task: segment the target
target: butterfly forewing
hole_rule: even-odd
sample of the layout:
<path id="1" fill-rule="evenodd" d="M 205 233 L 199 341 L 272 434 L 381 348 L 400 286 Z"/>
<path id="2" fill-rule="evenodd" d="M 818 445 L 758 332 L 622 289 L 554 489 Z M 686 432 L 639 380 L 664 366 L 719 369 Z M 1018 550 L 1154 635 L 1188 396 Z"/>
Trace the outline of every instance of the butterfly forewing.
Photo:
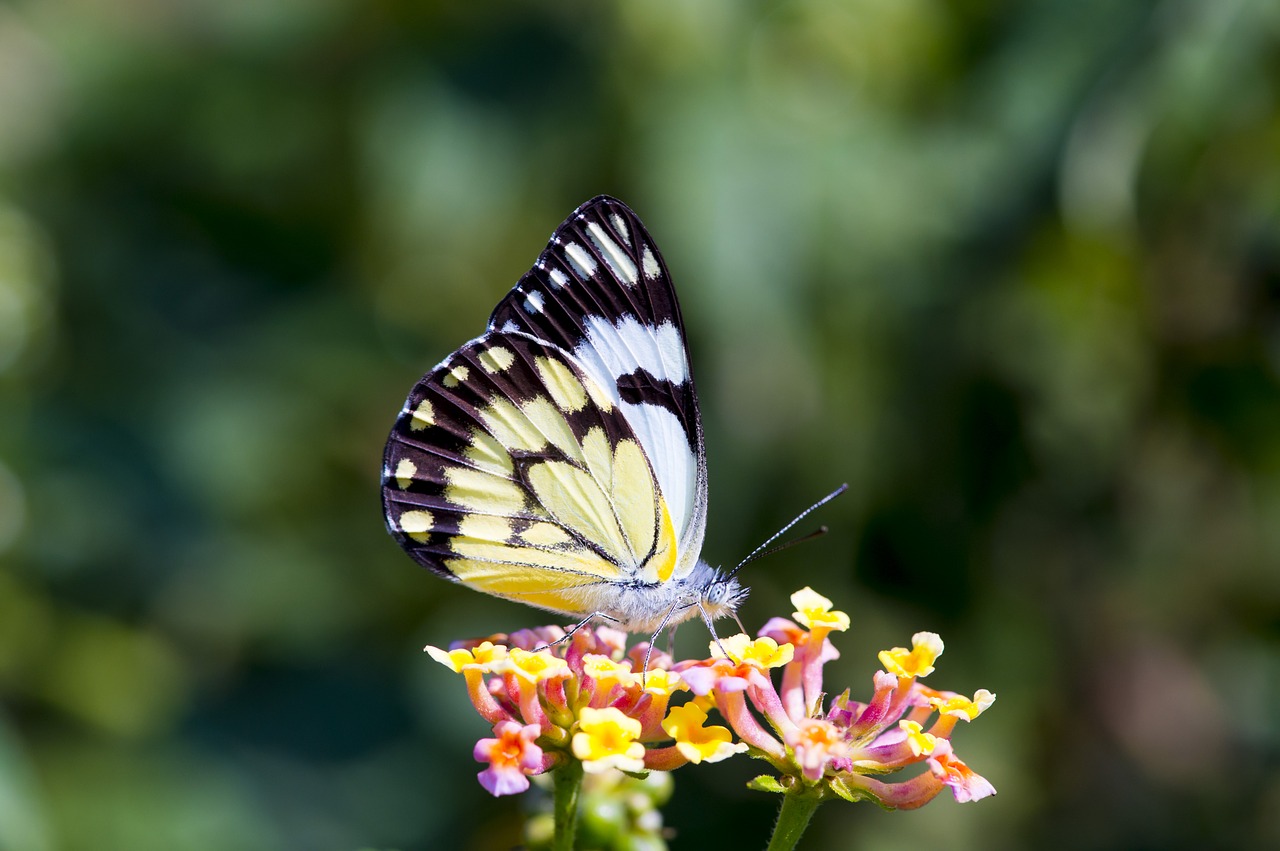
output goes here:
<path id="1" fill-rule="evenodd" d="M 696 563 L 705 529 L 707 479 L 700 418 L 677 299 L 667 269 L 654 242 L 636 215 L 618 200 L 601 196 L 581 206 L 557 229 L 535 265 L 497 307 L 490 320 L 490 332 L 521 331 L 560 347 L 620 408 L 649 461 L 672 518 L 680 545 L 676 577 L 688 573 Z"/>
<path id="2" fill-rule="evenodd" d="M 623 411 L 605 389 L 559 346 L 522 333 L 493 331 L 464 346 L 414 386 L 388 440 L 384 461 L 383 499 L 390 531 L 411 556 L 432 571 L 489 593 L 565 613 L 586 614 L 600 610 L 598 588 L 615 582 L 666 582 L 677 565 L 677 531 L 644 450 Z"/>

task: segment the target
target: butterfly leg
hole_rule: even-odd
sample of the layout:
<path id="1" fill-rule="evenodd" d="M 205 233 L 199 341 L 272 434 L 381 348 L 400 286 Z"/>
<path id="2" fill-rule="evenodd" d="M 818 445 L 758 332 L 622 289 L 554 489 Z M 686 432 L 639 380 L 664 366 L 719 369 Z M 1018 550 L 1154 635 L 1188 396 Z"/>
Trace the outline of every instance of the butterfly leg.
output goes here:
<path id="1" fill-rule="evenodd" d="M 723 645 L 719 636 L 714 626 L 713 621 L 699 600 L 697 606 L 702 618 L 709 631 L 712 636 L 715 643 L 726 659 L 732 658 Z M 734 617 L 743 633 L 746 632 L 735 612 Z"/>
<path id="2" fill-rule="evenodd" d="M 677 600 L 669 609 L 652 635 L 648 643 L 645 654 L 642 672 L 642 689 L 644 684 L 649 662 L 656 640 L 667 627 L 675 612 L 680 606 L 681 601 Z M 668 634 L 668 653 L 674 660 L 674 644 L 675 632 L 679 624 L 675 624 Z"/>
<path id="3" fill-rule="evenodd" d="M 586 616 L 567 630 L 565 635 L 551 643 L 535 648 L 534 652 L 539 652 L 564 643 L 568 641 L 582 628 L 596 618 L 616 624 L 619 623 L 618 619 L 605 613 L 596 611 Z"/>
<path id="4" fill-rule="evenodd" d="M 672 626 L 668 632 L 668 641 L 667 652 L 674 660 L 675 650 L 675 639 L 679 624 Z"/>

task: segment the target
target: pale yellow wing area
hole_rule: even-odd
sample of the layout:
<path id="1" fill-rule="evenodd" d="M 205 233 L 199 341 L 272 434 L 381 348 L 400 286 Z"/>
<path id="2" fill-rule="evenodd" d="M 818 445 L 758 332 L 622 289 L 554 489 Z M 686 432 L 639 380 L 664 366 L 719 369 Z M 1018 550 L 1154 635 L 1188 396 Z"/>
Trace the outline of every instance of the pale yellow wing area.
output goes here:
<path id="1" fill-rule="evenodd" d="M 675 530 L 650 464 L 624 416 L 592 380 L 559 348 L 526 335 L 492 332 L 465 346 L 424 378 L 412 392 L 387 444 L 382 492 L 388 526 L 404 548 L 425 567 L 484 592 L 565 613 L 586 614 L 587 599 L 598 600 L 601 583 L 666 582 L 678 562 Z"/>

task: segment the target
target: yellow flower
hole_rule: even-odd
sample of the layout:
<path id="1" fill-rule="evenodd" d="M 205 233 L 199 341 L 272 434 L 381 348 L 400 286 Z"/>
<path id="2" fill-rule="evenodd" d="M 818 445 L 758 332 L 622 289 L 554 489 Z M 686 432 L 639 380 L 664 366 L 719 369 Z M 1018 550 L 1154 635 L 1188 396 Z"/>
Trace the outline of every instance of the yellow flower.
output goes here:
<path id="1" fill-rule="evenodd" d="M 476 666 L 484 673 L 500 671 L 507 659 L 509 653 L 504 645 L 495 645 L 491 642 L 485 641 L 474 648 L 447 651 L 428 645 L 424 649 L 433 659 L 457 673 L 462 672 L 464 668 Z"/>
<path id="2" fill-rule="evenodd" d="M 975 693 L 974 698 L 970 700 L 962 695 L 954 695 L 944 699 L 939 697 L 930 698 L 929 703 L 941 715 L 948 715 L 970 721 L 974 719 L 994 703 L 996 695 L 985 689 L 980 689 Z"/>
<path id="3" fill-rule="evenodd" d="M 917 632 L 912 639 L 914 647 L 909 651 L 899 646 L 879 653 L 879 660 L 888 673 L 901 677 L 914 678 L 926 676 L 934 671 L 934 663 L 944 650 L 943 642 L 936 633 L 926 632 Z"/>
<path id="4" fill-rule="evenodd" d="M 586 654 L 583 658 L 583 669 L 586 674 L 596 681 L 598 690 L 606 691 L 617 684 L 628 686 L 638 681 L 638 677 L 631 671 L 629 666 L 615 662 L 606 656 L 598 654 Z"/>
<path id="5" fill-rule="evenodd" d="M 678 752 L 695 765 L 704 762 L 717 762 L 747 750 L 746 743 L 732 743 L 732 734 L 727 728 L 719 726 L 703 727 L 708 717 L 706 711 L 693 701 L 680 706 L 672 708 L 662 723 L 662 727 L 675 741 Z"/>
<path id="6" fill-rule="evenodd" d="M 678 691 L 688 690 L 688 686 L 682 681 L 678 673 L 664 669 L 650 669 L 645 673 L 644 682 L 644 692 L 656 695 L 669 696 Z"/>
<path id="7" fill-rule="evenodd" d="M 931 734 L 923 732 L 920 723 L 908 720 L 901 720 L 898 727 L 906 733 L 906 741 L 913 754 L 918 757 L 932 753 L 936 745 L 937 738 Z"/>
<path id="8" fill-rule="evenodd" d="M 535 652 L 527 651 L 514 647 L 510 652 L 508 659 L 511 671 L 522 680 L 532 683 L 537 683 L 560 676 L 567 676 L 572 673 L 565 660 L 554 655 L 547 649 Z"/>
<path id="9" fill-rule="evenodd" d="M 793 614 L 794 619 L 811 630 L 844 631 L 850 627 L 850 617 L 844 612 L 830 610 L 833 602 L 807 586 L 791 595 L 791 601 L 797 610 Z"/>
<path id="10" fill-rule="evenodd" d="M 588 707 L 579 712 L 578 730 L 572 738 L 572 752 L 583 764 L 583 769 L 590 773 L 599 773 L 612 768 L 634 772 L 643 771 L 645 747 L 635 739 L 641 734 L 642 726 L 640 722 L 627 716 L 616 708 L 593 709 Z"/>
<path id="11" fill-rule="evenodd" d="M 781 667 L 792 661 L 795 648 L 790 644 L 779 645 L 772 638 L 764 637 L 753 640 L 746 635 L 740 633 L 718 641 L 712 641 L 709 646 L 712 657 L 723 658 L 727 655 L 730 660 L 738 664 L 745 664 L 762 669 Z"/>

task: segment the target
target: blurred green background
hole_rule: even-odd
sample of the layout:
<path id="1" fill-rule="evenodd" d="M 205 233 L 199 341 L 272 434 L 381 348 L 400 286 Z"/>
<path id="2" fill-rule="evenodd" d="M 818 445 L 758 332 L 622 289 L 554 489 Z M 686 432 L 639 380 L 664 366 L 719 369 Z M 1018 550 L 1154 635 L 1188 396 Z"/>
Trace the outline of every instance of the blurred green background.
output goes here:
<path id="1" fill-rule="evenodd" d="M 790 612 L 785 595 L 810 583 L 854 617 L 827 683 L 868 694 L 877 651 L 931 628 L 949 643 L 931 686 L 1000 694 L 994 709 L 955 737 L 959 753 L 999 788 L 998 798 L 960 807 L 946 795 L 914 815 L 839 804 L 821 808 L 803 848 L 1251 848 L 1280 843 L 1280 8 L 1273 0 L 856 0 L 447 3 L 335 0 L 20 0 L 0 6 L 0 842 L 3 851 L 508 848 L 519 841 L 520 801 L 486 797 L 469 749 L 485 731 L 456 678 L 421 654 L 421 645 L 544 623 L 546 615 L 442 583 L 415 566 L 384 534 L 377 490 L 382 443 L 407 391 L 422 372 L 472 336 L 576 204 L 605 191 L 633 205 L 663 248 L 683 303 L 707 433 L 712 499 L 705 557 L 732 564 L 803 507 L 845 480 L 852 492 L 821 512 L 830 536 L 748 567 L 747 626 Z M 756 765 L 740 760 L 676 773 L 675 847 L 760 848 L 777 802 L 743 787 Z M 685 654 L 706 648 L 697 624 L 680 631 Z"/>

